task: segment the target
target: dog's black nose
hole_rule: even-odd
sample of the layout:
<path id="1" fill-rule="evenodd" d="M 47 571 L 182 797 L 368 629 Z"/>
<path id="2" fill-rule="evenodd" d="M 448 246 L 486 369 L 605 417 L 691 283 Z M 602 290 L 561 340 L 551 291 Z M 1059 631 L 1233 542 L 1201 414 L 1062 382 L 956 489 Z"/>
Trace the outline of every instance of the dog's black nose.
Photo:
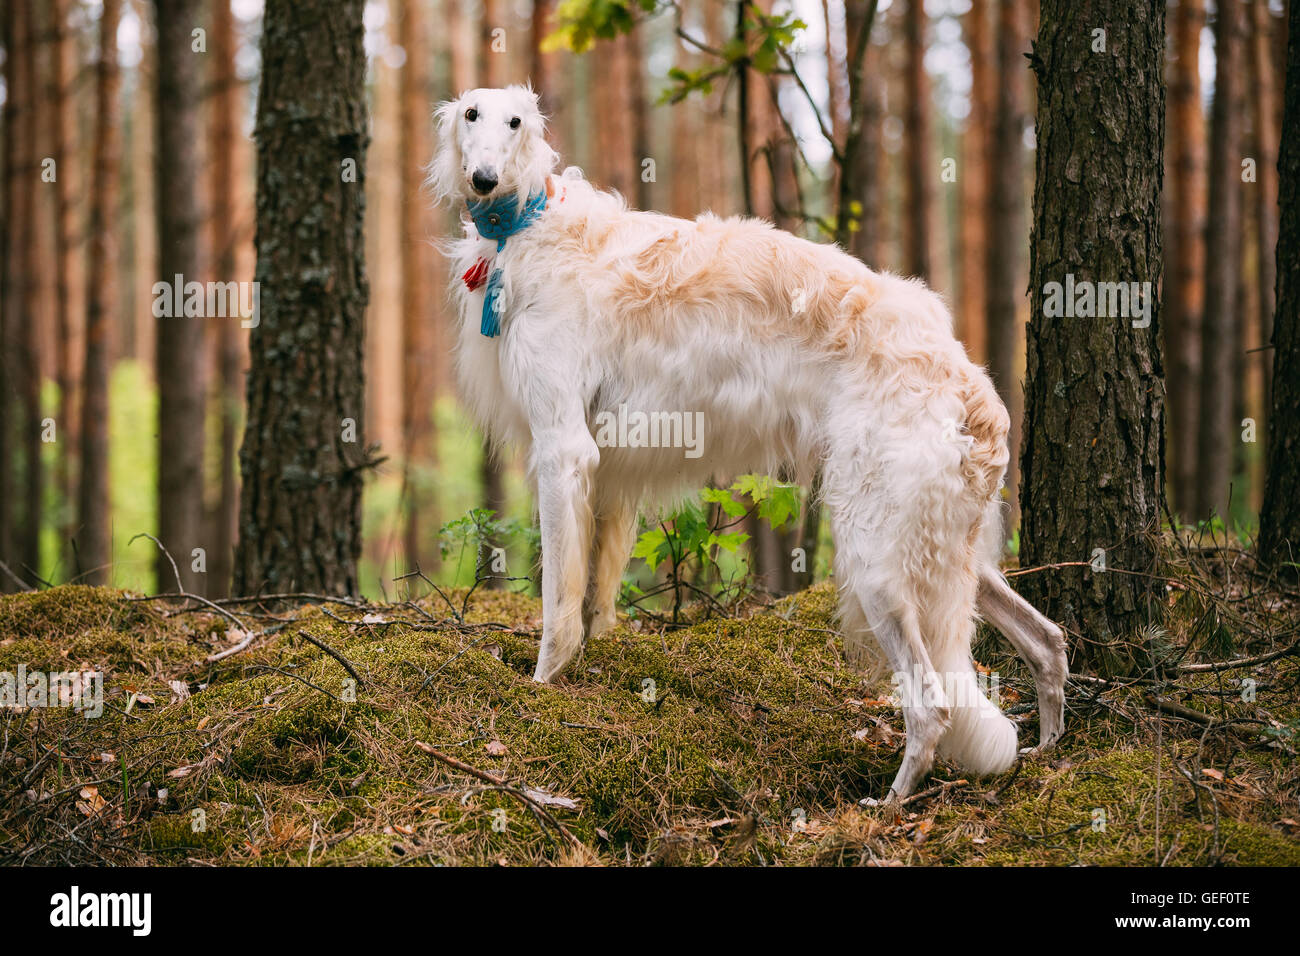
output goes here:
<path id="1" fill-rule="evenodd" d="M 473 188 L 479 193 L 483 195 L 487 195 L 497 186 L 498 180 L 495 175 L 478 170 L 473 173 L 471 180 Z"/>

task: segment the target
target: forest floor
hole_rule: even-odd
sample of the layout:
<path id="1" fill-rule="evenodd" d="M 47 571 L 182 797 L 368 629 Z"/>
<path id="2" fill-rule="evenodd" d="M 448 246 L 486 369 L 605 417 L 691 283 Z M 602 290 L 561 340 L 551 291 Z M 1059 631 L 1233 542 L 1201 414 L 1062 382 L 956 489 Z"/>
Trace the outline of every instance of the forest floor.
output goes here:
<path id="1" fill-rule="evenodd" d="M 1027 757 L 999 778 L 966 781 L 943 763 L 903 807 L 862 806 L 859 798 L 883 797 L 902 756 L 903 724 L 886 682 L 872 682 L 844 663 L 830 583 L 733 618 L 714 618 L 671 630 L 625 617 L 553 686 L 534 684 L 541 604 L 527 595 L 479 590 L 385 605 L 328 603 L 278 610 L 244 601 L 214 606 L 69 585 L 0 599 L 0 671 L 103 669 L 104 714 L 91 720 L 65 708 L 0 708 L 0 864 L 451 865 L 605 864 L 783 864 L 1300 865 L 1300 773 L 1295 758 L 1300 721 L 1299 594 L 1225 589 L 1221 562 L 1217 593 L 1193 579 L 1171 590 L 1169 626 L 1149 641 L 1161 663 L 1143 675 L 1109 682 L 1071 679 L 1065 737 L 1052 753 Z M 1001 641 L 984 632 L 976 656 L 1000 675 L 1002 703 L 1019 724 L 1022 747 L 1037 741 L 1033 685 Z M 1232 658 L 1266 658 L 1228 667 Z"/>

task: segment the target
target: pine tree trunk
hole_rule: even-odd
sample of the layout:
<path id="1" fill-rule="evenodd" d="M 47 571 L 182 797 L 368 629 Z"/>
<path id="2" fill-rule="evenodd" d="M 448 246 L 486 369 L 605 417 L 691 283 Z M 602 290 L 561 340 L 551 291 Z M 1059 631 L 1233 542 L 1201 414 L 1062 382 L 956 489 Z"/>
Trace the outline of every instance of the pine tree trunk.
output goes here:
<path id="1" fill-rule="evenodd" d="M 1005 477 L 1011 506 L 1006 518 L 1006 531 L 1018 525 L 1017 492 L 1019 477 L 1016 465 L 1023 422 L 1023 394 L 1018 375 L 1018 357 L 1023 354 L 1020 307 L 1023 297 L 1021 290 L 1020 253 L 1024 225 L 1023 206 L 1024 161 L 1023 132 L 1024 120 L 1025 40 L 1019 0 L 998 0 L 996 56 L 997 88 L 987 195 L 988 242 L 986 248 L 986 275 L 987 358 L 990 375 L 1011 416 L 1010 451 L 1012 456 Z"/>
<path id="2" fill-rule="evenodd" d="M 116 38 L 122 5 L 121 0 L 105 0 L 100 17 L 99 57 L 96 69 L 93 163 L 89 180 L 88 263 L 86 275 L 86 323 L 82 396 L 79 492 L 78 496 L 77 569 L 84 584 L 110 583 L 111 541 L 108 446 L 111 321 L 117 297 L 117 217 L 119 168 L 121 161 L 120 118 L 120 75 L 116 55 Z"/>
<path id="3" fill-rule="evenodd" d="M 1265 344 L 1271 340 L 1277 268 L 1275 257 L 1278 229 L 1278 132 L 1276 128 L 1276 99 L 1271 58 L 1271 35 L 1273 19 L 1265 2 L 1251 3 L 1252 20 L 1250 61 L 1254 95 L 1248 97 L 1252 106 L 1255 132 L 1257 179 L 1254 190 L 1256 236 L 1258 251 L 1257 289 L 1260 341 Z M 1271 393 L 1272 363 L 1270 353 L 1262 351 L 1263 388 L 1266 404 Z M 1247 360 L 1253 364 L 1257 357 L 1248 356 Z"/>
<path id="4" fill-rule="evenodd" d="M 1205 19 L 1204 0 L 1178 0 L 1172 33 L 1174 54 L 1169 86 L 1170 144 L 1168 207 L 1171 217 L 1164 306 L 1169 402 L 1169 445 L 1173 504 L 1186 518 L 1196 514 L 1196 486 L 1202 315 L 1204 306 L 1205 170 L 1205 121 L 1201 105 L 1199 64 L 1200 34 Z"/>
<path id="5" fill-rule="evenodd" d="M 0 234 L 1 244 L 0 281 L 0 446 L 10 448 L 17 435 L 17 386 L 18 284 L 20 276 L 19 259 L 23 251 L 17 235 L 18 213 L 21 208 L 24 183 L 20 169 L 23 160 L 20 148 L 23 140 L 18 133 L 21 54 L 17 44 L 18 11 L 16 3 L 7 3 L 3 8 L 4 45 L 6 53 L 4 68 L 6 96 L 3 111 L 4 130 L 3 143 L 4 176 L 3 185 L 5 192 L 3 230 Z M 0 457 L 0 560 L 17 565 L 15 527 L 17 510 L 14 496 L 16 456 L 6 454 Z M 0 575 L 0 593 L 18 586 L 17 582 L 7 575 Z"/>
<path id="6" fill-rule="evenodd" d="M 1120 641 L 1131 639 L 1163 595 L 1163 585 L 1151 578 L 1162 506 L 1164 402 L 1156 292 L 1161 270 L 1161 188 L 1164 111 L 1164 0 L 1043 0 L 1033 62 L 1038 81 L 1037 160 L 1032 240 L 1025 434 L 1022 453 L 1022 529 L 1020 559 L 1024 567 L 1097 560 L 1093 567 L 1065 567 L 1026 575 L 1024 590 L 1043 611 L 1072 631 L 1074 666 L 1090 663 L 1109 673 L 1133 663 Z M 1077 281 L 1149 283 L 1150 324 L 1136 329 L 1132 318 L 1048 317 L 1048 283 L 1064 283 L 1070 273 Z M 1106 52 L 1093 52 L 1098 25 L 1109 25 Z"/>
<path id="7" fill-rule="evenodd" d="M 967 42 L 971 60 L 971 79 L 970 112 L 966 119 L 962 143 L 964 166 L 961 176 L 961 223 L 960 308 L 956 320 L 958 332 L 973 360 L 982 364 L 989 359 L 987 306 L 985 284 L 989 242 L 1007 242 L 1011 237 L 1002 237 L 990 228 L 987 212 L 990 177 L 990 134 L 994 113 L 995 70 L 990 10 L 991 0 L 972 0 L 966 19 Z"/>
<path id="8" fill-rule="evenodd" d="M 21 503 L 16 529 L 16 550 L 21 565 L 34 577 L 41 573 L 40 550 L 43 485 L 40 327 L 42 314 L 40 281 L 41 263 L 38 220 L 40 205 L 36 202 L 37 190 L 41 185 L 41 156 L 38 146 L 38 91 L 37 74 L 38 28 L 35 18 L 36 4 L 30 0 L 10 0 L 16 15 L 14 55 L 20 57 L 18 74 L 21 84 L 15 92 L 18 103 L 18 121 L 15 133 L 25 144 L 19 164 L 21 198 L 13 214 L 20 249 L 16 285 L 19 307 L 16 313 L 20 425 L 19 438 L 22 466 L 18 497 Z"/>
<path id="9" fill-rule="evenodd" d="M 398 21 L 398 41 L 407 55 L 400 74 L 401 131 L 399 149 L 400 179 L 400 246 L 403 332 L 402 369 L 405 500 L 405 556 L 408 568 L 436 569 L 438 551 L 434 537 L 439 524 L 432 484 L 435 465 L 433 350 L 434 307 L 442 300 L 429 294 L 433 270 L 428 253 L 433 236 L 429 221 L 426 195 L 422 192 L 423 168 L 431 155 L 428 118 L 431 112 L 427 91 L 427 44 L 420 0 L 401 0 Z"/>
<path id="10" fill-rule="evenodd" d="M 931 154 L 931 120 L 930 87 L 924 66 L 926 18 L 923 0 L 907 0 L 904 18 L 903 33 L 907 56 L 905 75 L 906 101 L 904 123 L 904 141 L 907 154 L 905 232 L 906 241 L 905 270 L 910 275 L 930 281 L 934 278 L 933 241 L 935 174 Z"/>
<path id="11" fill-rule="evenodd" d="M 74 220 L 73 181 L 76 127 L 76 102 L 73 92 L 76 63 L 75 39 L 68 25 L 69 0 L 54 0 L 49 9 L 51 29 L 50 121 L 53 133 L 51 154 L 57 171 L 55 187 L 55 288 L 58 400 L 57 418 L 58 436 L 57 485 L 65 516 L 59 527 L 60 556 L 70 536 L 75 495 L 74 452 L 78 439 L 77 390 L 80 378 L 75 347 L 78 339 L 74 289 L 80 274 L 80 245 L 77 241 L 78 224 Z"/>
<path id="12" fill-rule="evenodd" d="M 1276 307 L 1272 336 L 1274 361 L 1272 407 L 1269 428 L 1269 472 L 1260 519 L 1260 552 L 1263 559 L 1293 581 L 1300 577 L 1300 6 L 1293 1 L 1288 12 L 1288 58 L 1285 78 L 1284 111 L 1279 161 L 1279 228 L 1276 252 Z"/>
<path id="13" fill-rule="evenodd" d="M 158 511 L 158 537 L 177 565 L 185 590 L 204 594 L 207 575 L 195 572 L 192 554 L 196 547 L 211 551 L 211 543 L 203 538 L 204 368 L 203 318 L 186 316 L 177 308 L 172 316 L 157 319 L 156 362 L 159 404 Z M 157 39 L 157 147 L 155 175 L 160 281 L 174 283 L 178 274 L 184 283 L 199 280 L 199 212 L 195 186 L 201 176 L 197 151 L 200 60 L 191 48 L 191 32 L 198 21 L 198 0 L 155 0 Z M 176 587 L 170 559 L 160 549 L 156 565 L 158 589 L 165 592 Z"/>
<path id="14" fill-rule="evenodd" d="M 214 66 L 210 119 L 210 240 L 214 282 L 237 281 L 235 205 L 232 200 L 235 189 L 234 166 L 239 109 L 239 91 L 235 69 L 235 36 L 230 0 L 213 0 L 209 47 Z M 216 393 L 220 431 L 218 503 L 214 521 L 213 550 L 210 567 L 210 592 L 219 597 L 229 593 L 238 523 L 238 433 L 242 391 L 241 350 L 242 323 L 234 317 L 217 318 L 218 379 Z"/>
<path id="15" fill-rule="evenodd" d="M 263 20 L 261 81 L 258 106 L 257 275 L 261 291 L 260 325 L 251 331 L 247 423 L 241 455 L 242 491 L 234 589 L 241 594 L 300 590 L 357 595 L 363 473 L 367 467 L 364 439 L 364 314 L 368 297 L 363 234 L 367 117 L 361 0 L 268 0 Z"/>
<path id="16" fill-rule="evenodd" d="M 1238 331 L 1237 286 L 1240 268 L 1241 193 L 1240 116 L 1236 107 L 1242 66 L 1240 52 L 1242 30 L 1239 0 L 1220 0 L 1214 29 L 1216 62 L 1215 93 L 1211 114 L 1209 190 L 1204 272 L 1206 279 L 1199 406 L 1196 517 L 1203 519 L 1216 515 L 1229 525 L 1229 500 L 1235 454 L 1239 440 L 1236 416 L 1236 371 Z"/>
<path id="17" fill-rule="evenodd" d="M 155 109 L 156 105 L 151 85 L 143 79 L 157 74 L 157 45 L 146 41 L 142 34 L 141 59 L 135 70 L 138 81 L 132 84 L 134 93 L 130 106 L 130 134 L 125 140 L 125 149 L 129 152 L 130 186 L 129 202 L 132 210 L 132 228 L 133 282 L 130 314 L 114 329 L 112 361 L 122 358 L 137 360 L 152 376 L 156 345 L 158 320 L 152 316 L 153 282 L 166 278 L 157 275 L 158 247 L 154 162 L 157 153 Z M 146 22 L 150 0 L 131 0 L 130 6 L 140 22 Z"/>

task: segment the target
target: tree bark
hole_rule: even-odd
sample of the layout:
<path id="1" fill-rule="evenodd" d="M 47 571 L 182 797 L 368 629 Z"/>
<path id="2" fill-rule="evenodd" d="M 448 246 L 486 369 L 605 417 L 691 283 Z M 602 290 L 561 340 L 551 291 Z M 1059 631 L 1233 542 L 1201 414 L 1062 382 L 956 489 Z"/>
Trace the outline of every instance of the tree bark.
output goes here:
<path id="1" fill-rule="evenodd" d="M 9 449 L 17 436 L 18 409 L 17 366 L 18 313 L 21 307 L 18 286 L 21 274 L 20 259 L 24 252 L 18 233 L 24 195 L 22 138 L 19 134 L 22 54 L 18 44 L 20 19 L 17 3 L 7 3 L 3 9 L 4 45 L 6 53 L 4 68 L 6 96 L 3 111 L 4 130 L 3 149 L 5 195 L 3 229 L 0 233 L 3 261 L 0 265 L 0 416 L 0 444 Z M 16 456 L 7 454 L 0 458 L 0 558 L 11 564 L 17 564 L 15 533 L 17 509 L 14 495 Z M 8 576 L 0 576 L 0 592 L 7 592 L 17 586 Z"/>
<path id="2" fill-rule="evenodd" d="M 58 400 L 58 448 L 56 481 L 64 513 L 59 526 L 60 551 L 70 537 L 75 495 L 74 452 L 78 439 L 77 390 L 80 378 L 76 346 L 79 335 L 74 289 L 80 274 L 80 244 L 77 240 L 77 225 L 74 219 L 74 158 L 76 154 L 76 102 L 73 92 L 76 62 L 75 38 L 68 24 L 69 0 L 56 0 L 49 6 L 52 52 L 49 119 L 52 130 L 51 158 L 55 160 L 55 290 Z"/>
<path id="3" fill-rule="evenodd" d="M 163 282 L 199 280 L 199 211 L 195 187 L 201 174 L 197 149 L 200 61 L 191 48 L 191 32 L 198 22 L 198 0 L 154 0 L 157 35 L 156 167 L 155 178 L 159 260 L 158 277 Z M 157 318 L 156 367 L 159 405 L 158 506 L 158 537 L 175 562 L 186 590 L 204 593 L 207 574 L 194 571 L 193 549 L 212 545 L 203 538 L 204 368 L 203 319 L 185 316 L 182 307 L 169 317 Z M 159 590 L 169 590 L 175 586 L 171 562 L 160 548 L 155 566 Z"/>
<path id="4" fill-rule="evenodd" d="M 257 277 L 261 290 L 261 322 L 251 333 L 251 366 L 248 378 L 248 419 L 240 458 L 243 481 L 234 588 L 240 594 L 304 590 L 357 595 L 363 473 L 368 466 L 364 442 L 364 314 L 368 298 L 363 231 L 367 132 L 363 0 L 268 0 L 263 20 L 261 81 L 258 106 Z"/>
<path id="5" fill-rule="evenodd" d="M 1214 28 L 1216 63 L 1215 92 L 1211 116 L 1208 214 L 1205 249 L 1206 286 L 1199 403 L 1196 517 L 1203 519 L 1216 515 L 1230 525 L 1229 504 L 1235 450 L 1238 444 L 1236 371 L 1238 332 L 1237 285 L 1240 267 L 1241 195 L 1240 117 L 1236 107 L 1242 65 L 1240 56 L 1241 20 L 1239 0 L 1220 0 Z"/>
<path id="6" fill-rule="evenodd" d="M 996 51 L 997 91 L 987 189 L 986 301 L 987 335 L 987 357 L 990 374 L 1011 418 L 1009 441 L 1011 457 L 1006 477 L 1011 507 L 1006 517 L 1006 531 L 1018 525 L 1018 454 L 1023 421 L 1024 397 L 1018 374 L 1018 358 L 1024 352 L 1021 337 L 1020 237 L 1024 229 L 1024 151 L 1023 140 L 1024 118 L 1025 39 L 1020 0 L 999 0 Z"/>
<path id="7" fill-rule="evenodd" d="M 1037 155 L 1032 239 L 1025 434 L 1022 451 L 1022 527 L 1020 561 L 1025 567 L 1104 559 L 1105 566 L 1057 568 L 1025 576 L 1025 592 L 1043 611 L 1071 630 L 1075 667 L 1088 663 L 1112 673 L 1133 663 L 1120 641 L 1131 638 L 1163 596 L 1163 584 L 1147 576 L 1154 568 L 1163 492 L 1164 386 L 1159 341 L 1158 281 L 1161 273 L 1161 183 L 1165 101 L 1162 69 L 1165 0 L 1043 0 L 1033 62 L 1038 81 Z M 1047 316 L 1048 282 L 1064 283 L 1071 273 L 1077 281 L 1149 283 L 1150 324 L 1138 329 L 1129 317 L 1077 318 Z M 1094 52 L 1096 29 L 1107 29 L 1106 52 Z"/>
<path id="8" fill-rule="evenodd" d="M 932 282 L 934 270 L 933 250 L 935 170 L 931 164 L 931 125 L 930 87 L 924 65 L 926 17 L 923 0 L 907 0 L 903 30 L 907 59 L 905 74 L 906 104 L 904 118 L 904 139 L 907 156 L 906 164 L 905 269 L 911 275 Z"/>
<path id="9" fill-rule="evenodd" d="M 116 54 L 116 39 L 122 0 L 104 0 L 100 19 L 99 56 L 96 71 L 93 160 L 90 181 L 88 235 L 89 246 L 86 293 L 86 319 L 80 445 L 80 468 L 78 499 L 77 568 L 84 584 L 105 584 L 111 580 L 110 499 L 108 448 L 111 321 L 117 294 L 117 217 L 119 168 L 121 161 L 120 118 L 120 75 Z"/>
<path id="10" fill-rule="evenodd" d="M 1288 12 L 1288 48 L 1284 98 L 1284 112 L 1279 161 L 1279 228 L 1276 252 L 1276 307 L 1272 337 L 1274 359 L 1272 409 L 1269 425 L 1269 470 L 1260 519 L 1260 553 L 1265 562 L 1293 580 L 1300 578 L 1300 6 L 1293 1 Z"/>
<path id="11" fill-rule="evenodd" d="M 1205 171 L 1205 120 L 1201 106 L 1199 63 L 1200 34 L 1205 18 L 1204 0 L 1178 0 L 1172 33 L 1174 54 L 1169 83 L 1170 140 L 1168 207 L 1171 217 L 1169 234 L 1168 267 L 1164 289 L 1165 338 L 1168 367 L 1171 476 L 1172 503 L 1186 518 L 1196 514 L 1196 488 L 1202 317 L 1204 305 Z"/>
<path id="12" fill-rule="evenodd" d="M 17 307 L 11 319 L 10 331 L 16 341 L 19 424 L 17 446 L 21 451 L 21 470 L 16 498 L 22 503 L 15 524 L 15 549 L 19 565 L 34 576 L 41 574 L 40 549 L 43 485 L 40 327 L 42 315 L 38 274 L 40 262 L 37 191 L 41 186 L 41 158 L 38 147 L 38 97 L 37 68 L 38 32 L 33 0 L 11 0 L 15 19 L 13 54 L 18 61 L 14 94 L 17 104 L 14 133 L 21 146 L 17 168 L 19 194 L 11 215 L 16 239 L 16 274 L 14 280 Z"/>
<path id="13" fill-rule="evenodd" d="M 1275 255 L 1278 232 L 1278 131 L 1276 127 L 1276 98 L 1271 57 L 1271 33 L 1273 18 L 1265 2 L 1251 3 L 1252 20 L 1250 60 L 1254 94 L 1249 97 L 1253 108 L 1257 178 L 1254 190 L 1256 235 L 1258 252 L 1257 288 L 1260 343 L 1271 341 L 1277 269 Z M 1266 406 L 1272 389 L 1272 362 L 1266 349 L 1261 362 L 1264 397 Z"/>
<path id="14" fill-rule="evenodd" d="M 235 68 L 235 36 L 230 0 L 212 0 L 210 46 L 214 69 L 209 121 L 210 157 L 210 242 L 214 281 L 229 282 L 238 279 L 236 258 L 237 228 L 233 198 L 236 189 L 234 167 L 239 109 L 239 91 Z M 216 597 L 229 594 L 238 524 L 238 433 L 242 394 L 241 345 L 242 328 L 240 320 L 229 316 L 216 319 L 218 378 L 216 394 L 220 427 L 219 492 L 214 527 L 210 590 Z"/>
<path id="15" fill-rule="evenodd" d="M 430 282 L 433 272 L 429 254 L 433 237 L 429 220 L 426 195 L 422 192 L 423 167 L 431 155 L 427 74 L 428 51 L 420 0 L 401 0 L 398 22 L 398 41 L 406 54 L 400 77 L 401 130 L 399 149 L 400 177 L 400 242 L 403 346 L 402 360 L 404 464 L 405 550 L 409 568 L 436 569 L 438 550 L 434 533 L 439 526 L 433 479 L 435 463 L 433 331 L 436 305 L 442 298 L 431 295 Z"/>
<path id="16" fill-rule="evenodd" d="M 997 72 L 995 68 L 989 0 L 972 0 L 966 19 L 967 44 L 971 61 L 971 81 L 970 110 L 963 135 L 964 168 L 961 175 L 962 210 L 960 231 L 961 249 L 960 281 L 961 305 L 957 319 L 957 329 L 972 359 L 981 364 L 989 359 L 987 306 L 985 286 L 989 242 L 1010 241 L 1010 236 L 1002 237 L 990 228 L 987 217 L 990 174 L 990 131 L 993 119 Z"/>

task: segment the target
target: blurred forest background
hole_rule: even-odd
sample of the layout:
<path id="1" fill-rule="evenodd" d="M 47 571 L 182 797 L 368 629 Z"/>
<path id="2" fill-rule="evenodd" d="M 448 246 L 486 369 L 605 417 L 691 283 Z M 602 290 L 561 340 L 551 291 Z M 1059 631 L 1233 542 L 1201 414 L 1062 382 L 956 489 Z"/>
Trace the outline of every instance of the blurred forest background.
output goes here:
<path id="1" fill-rule="evenodd" d="M 765 34 L 789 39 L 753 53 L 772 62 L 736 73 L 717 55 L 745 37 L 734 2 L 682 0 L 587 48 L 590 5 L 538 0 L 370 0 L 363 5 L 370 136 L 365 185 L 365 437 L 374 467 L 365 487 L 360 589 L 377 598 L 415 566 L 446 583 L 472 581 L 475 568 L 439 529 L 475 508 L 491 509 L 527 528 L 534 519 L 519 461 L 491 461 L 457 404 L 451 372 L 446 268 L 435 241 L 455 232 L 461 211 L 434 207 L 420 185 L 433 149 L 433 106 L 467 88 L 531 81 L 540 94 L 563 165 L 579 165 L 595 183 L 621 191 L 633 206 L 690 217 L 704 211 L 757 214 L 816 241 L 838 241 L 872 267 L 923 277 L 947 298 L 971 357 L 988 365 L 1021 433 L 1034 157 L 1035 86 L 1028 56 L 1039 18 L 1038 0 L 759 0 Z M 239 463 L 250 330 L 238 318 L 155 318 L 153 285 L 160 280 L 251 281 L 254 271 L 256 116 L 263 11 L 260 0 L 6 0 L 3 4 L 3 289 L 0 508 L 0 588 L 81 581 L 154 592 L 172 588 L 171 572 L 142 533 L 161 537 L 179 562 L 186 590 L 216 598 L 229 593 L 239 514 Z M 1264 480 L 1286 26 L 1282 0 L 1170 0 L 1167 13 L 1162 324 L 1168 392 L 1167 492 L 1174 512 L 1190 524 L 1221 516 L 1229 530 L 1254 533 Z M 824 529 L 808 509 L 781 532 L 753 524 L 750 560 L 774 592 L 799 585 L 784 568 L 793 536 L 816 544 Z M 531 561 L 528 534 L 511 546 Z M 1008 499 L 1017 503 L 1014 447 Z M 1222 401 L 1231 415 L 1207 413 L 1206 403 Z"/>

